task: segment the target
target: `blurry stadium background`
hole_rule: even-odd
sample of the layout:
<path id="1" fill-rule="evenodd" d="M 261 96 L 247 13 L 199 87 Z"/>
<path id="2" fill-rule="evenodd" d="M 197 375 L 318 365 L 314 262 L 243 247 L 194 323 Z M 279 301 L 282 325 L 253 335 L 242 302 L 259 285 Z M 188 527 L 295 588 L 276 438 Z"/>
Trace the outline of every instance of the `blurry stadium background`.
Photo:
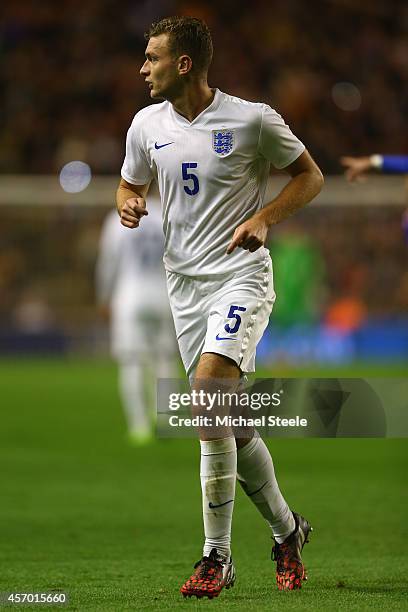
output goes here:
<path id="1" fill-rule="evenodd" d="M 273 232 L 270 245 L 275 264 L 277 302 L 268 339 L 261 348 L 262 360 L 345 362 L 369 359 L 408 360 L 408 282 L 407 249 L 401 227 L 401 215 L 407 199 L 404 178 L 372 178 L 363 186 L 348 186 L 341 178 L 331 179 L 330 175 L 341 173 L 338 159 L 342 154 L 406 153 L 408 50 L 406 34 L 408 11 L 405 2 L 361 1 L 357 8 L 351 0 L 316 0 L 311 11 L 308 3 L 283 1 L 244 3 L 175 2 L 171 0 L 122 2 L 119 10 L 114 2 L 65 0 L 61 3 L 4 2 L 2 6 L 1 46 L 4 60 L 0 77 L 3 94 L 3 126 L 0 137 L 0 217 L 1 229 L 0 276 L 0 352 L 5 353 L 100 351 L 100 328 L 95 312 L 93 273 L 101 221 L 112 205 L 124 152 L 125 133 L 136 110 L 151 102 L 138 69 L 144 53 L 143 33 L 152 20 L 169 13 L 187 13 L 205 18 L 213 31 L 215 54 L 209 83 L 243 98 L 265 101 L 280 111 L 294 131 L 305 142 L 328 179 L 317 204 Z M 62 167 L 73 160 L 88 163 L 93 179 L 83 194 L 67 196 L 57 182 Z"/>
<path id="2" fill-rule="evenodd" d="M 299 365 L 318 363 L 334 365 L 365 361 L 387 363 L 408 361 L 408 245 L 404 240 L 401 221 L 406 195 L 404 177 L 372 177 L 362 185 L 348 185 L 342 177 L 328 176 L 322 193 L 314 203 L 273 231 L 269 245 L 273 259 L 277 300 L 269 328 L 259 348 L 259 359 L 266 367 L 281 362 Z M 64 193 L 56 176 L 2 175 L 0 179 L 1 252 L 0 257 L 0 353 L 13 355 L 69 354 L 106 355 L 108 350 L 106 325 L 98 316 L 95 300 L 95 264 L 101 225 L 108 210 L 113 207 L 118 178 L 94 176 L 88 188 L 80 193 Z M 274 193 L 283 183 L 282 177 L 271 176 L 269 193 Z M 73 183 L 82 177 L 74 175 Z"/>
<path id="3" fill-rule="evenodd" d="M 215 53 L 209 84 L 250 100 L 266 102 L 279 111 L 308 148 L 326 176 L 326 186 L 316 202 L 272 232 L 270 243 L 278 301 L 258 354 L 262 376 L 308 372 L 318 375 L 406 375 L 408 370 L 408 248 L 400 222 L 408 194 L 405 177 L 370 176 L 365 184 L 347 185 L 338 160 L 343 154 L 408 153 L 406 119 L 408 112 L 408 5 L 402 0 L 344 0 L 219 2 L 160 0 L 70 0 L 33 2 L 4 0 L 0 9 L 2 128 L 0 134 L 0 306 L 1 458 L 5 467 L 3 551 L 7 564 L 2 576 L 2 589 L 49 588 L 71 590 L 84 610 L 91 598 L 101 598 L 93 609 L 131 609 L 134 592 L 141 588 L 139 605 L 149 609 L 177 605 L 177 586 L 200 551 L 194 542 L 181 543 L 173 531 L 192 520 L 191 534 L 201 535 L 196 445 L 181 441 L 132 452 L 125 447 L 125 428 L 116 390 L 115 367 L 108 357 L 108 332 L 95 304 L 94 272 L 101 224 L 113 202 L 123 156 L 126 131 L 135 112 L 151 101 L 138 73 L 145 49 L 143 33 L 152 21 L 169 14 L 187 14 L 205 18 L 213 32 Z M 312 610 L 320 609 L 319 597 L 326 597 L 326 610 L 341 608 L 327 589 L 357 580 L 362 590 L 343 595 L 353 608 L 388 606 L 400 595 L 404 555 L 396 555 L 402 541 L 403 491 L 405 448 L 393 441 L 309 441 L 290 443 L 290 462 L 283 443 L 276 441 L 274 454 L 285 491 L 320 523 L 325 550 L 311 561 L 320 590 L 304 595 Z M 150 516 L 163 511 L 163 503 L 146 484 L 156 482 L 176 500 L 174 517 L 163 517 L 161 542 Z M 89 166 L 92 178 L 88 187 L 78 193 L 66 193 L 60 183 L 61 168 L 75 160 L 88 165 L 67 176 L 69 189 L 79 188 Z M 253 558 L 261 539 L 246 532 L 238 556 L 263 577 Z M 259 584 L 241 572 L 256 609 L 264 609 L 265 577 Z M 186 491 L 176 477 L 170 491 L 164 464 L 192 484 L 191 500 L 184 506 Z M 297 470 L 300 463 L 313 471 L 305 496 Z M 234 525 L 248 525 L 254 516 L 248 506 L 238 511 Z M 177 567 L 159 560 L 167 550 L 177 551 Z M 387 535 L 390 551 L 375 542 L 374 528 Z M 318 563 L 331 553 L 333 576 Z M 269 192 L 277 190 L 285 178 L 273 174 Z M 353 541 L 341 541 L 344 516 Z M 155 604 L 145 584 L 153 585 Z M 341 494 L 332 484 L 333 477 L 339 483 Z M 168 580 L 164 588 L 157 571 Z"/>

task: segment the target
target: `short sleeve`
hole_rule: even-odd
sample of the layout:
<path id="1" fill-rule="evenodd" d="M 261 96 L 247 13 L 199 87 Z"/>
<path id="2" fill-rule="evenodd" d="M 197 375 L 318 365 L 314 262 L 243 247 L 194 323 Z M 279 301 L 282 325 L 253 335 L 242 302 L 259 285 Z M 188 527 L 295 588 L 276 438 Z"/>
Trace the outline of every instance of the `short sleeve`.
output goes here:
<path id="1" fill-rule="evenodd" d="M 268 105 L 263 105 L 258 149 L 259 154 L 272 163 L 276 169 L 283 169 L 297 159 L 304 151 L 305 147 L 301 141 L 295 136 L 279 114 Z"/>
<path id="2" fill-rule="evenodd" d="M 142 138 L 141 132 L 137 115 L 136 115 L 127 133 L 126 144 L 126 153 L 121 172 L 123 179 L 132 184 L 147 184 L 153 177 L 152 172 L 147 160 L 146 155 L 143 149 Z"/>

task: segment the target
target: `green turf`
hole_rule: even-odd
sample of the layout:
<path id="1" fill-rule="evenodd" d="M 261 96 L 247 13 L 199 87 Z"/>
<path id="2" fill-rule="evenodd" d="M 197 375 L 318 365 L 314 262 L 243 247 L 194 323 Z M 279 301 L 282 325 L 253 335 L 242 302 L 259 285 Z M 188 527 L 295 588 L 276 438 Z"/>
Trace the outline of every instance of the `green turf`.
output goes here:
<path id="1" fill-rule="evenodd" d="M 127 447 L 121 412 L 115 386 L 115 369 L 111 363 L 63 361 L 17 362 L 0 363 L 1 412 L 0 455 L 2 478 L 0 501 L 0 591 L 47 591 L 58 588 L 69 592 L 71 603 L 66 609 L 107 611 L 192 609 L 245 610 L 269 610 L 280 607 L 290 610 L 330 610 L 407 609 L 407 536 L 406 442 L 402 440 L 279 440 L 270 442 L 281 486 L 292 506 L 308 516 L 316 529 L 304 554 L 311 579 L 300 593 L 279 593 L 275 588 L 268 529 L 244 495 L 238 490 L 233 522 L 233 550 L 237 571 L 236 586 L 213 601 L 183 600 L 177 591 L 201 553 L 202 534 L 198 472 L 198 445 L 193 440 L 156 442 L 145 450 Z M 46 609 L 39 606 L 14 606 L 10 609 Z"/>

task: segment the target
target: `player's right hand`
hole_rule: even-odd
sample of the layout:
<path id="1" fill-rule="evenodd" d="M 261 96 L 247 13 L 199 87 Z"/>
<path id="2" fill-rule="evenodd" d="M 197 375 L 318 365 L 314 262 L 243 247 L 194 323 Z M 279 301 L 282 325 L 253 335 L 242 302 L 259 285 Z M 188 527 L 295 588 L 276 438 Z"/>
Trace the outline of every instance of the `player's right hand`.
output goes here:
<path id="1" fill-rule="evenodd" d="M 122 208 L 121 213 L 121 222 L 125 227 L 132 228 L 137 228 L 139 224 L 142 217 L 148 215 L 148 211 L 146 209 L 146 200 L 142 197 L 134 197 L 127 200 Z"/>

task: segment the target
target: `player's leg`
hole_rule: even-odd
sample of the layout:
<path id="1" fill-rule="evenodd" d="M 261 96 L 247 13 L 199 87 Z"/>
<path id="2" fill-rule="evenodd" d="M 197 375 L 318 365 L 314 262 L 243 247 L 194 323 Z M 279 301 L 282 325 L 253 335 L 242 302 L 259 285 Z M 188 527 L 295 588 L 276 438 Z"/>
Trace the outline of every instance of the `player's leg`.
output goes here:
<path id="1" fill-rule="evenodd" d="M 230 547 L 231 524 L 235 493 L 235 487 L 237 463 L 237 455 L 235 439 L 232 431 L 229 427 L 221 428 L 212 427 L 200 429 L 201 463 L 200 472 L 203 502 L 203 512 L 205 539 L 203 555 L 207 557 L 213 548 L 217 549 L 218 554 L 226 558 L 230 557 L 231 552 Z M 196 381 L 192 388 L 204 389 L 214 393 L 219 390 L 229 390 L 234 381 L 239 382 L 240 371 L 236 364 L 224 356 L 208 353 L 201 355 L 196 374 Z M 216 413 L 220 414 L 220 407 L 214 406 L 211 411 L 213 418 Z M 224 379 L 227 383 L 224 387 L 222 383 Z"/>
<path id="2" fill-rule="evenodd" d="M 157 420 L 157 399 L 158 381 L 168 379 L 177 379 L 179 375 L 178 368 L 178 361 L 177 346 L 174 331 L 173 323 L 167 301 L 163 302 L 163 297 L 159 294 L 156 302 L 152 306 L 152 316 L 154 313 L 153 327 L 149 331 L 149 339 L 150 349 L 146 356 L 147 361 L 146 374 L 146 395 L 150 411 L 150 415 L 153 425 Z"/>
<path id="3" fill-rule="evenodd" d="M 122 405 L 124 409 L 130 440 L 136 443 L 142 443 L 152 439 L 152 425 L 147 403 L 145 388 L 146 376 L 146 366 L 145 362 L 141 356 L 133 355 L 119 361 L 118 366 L 119 388 Z"/>
<path id="4" fill-rule="evenodd" d="M 229 553 L 232 509 L 235 490 L 236 468 L 236 450 L 234 438 L 229 431 L 229 436 L 220 439 L 220 443 L 211 436 L 203 435 L 202 462 L 201 468 L 204 496 L 207 500 L 208 510 L 219 517 L 219 527 L 211 522 L 211 516 L 205 516 L 207 544 L 206 555 L 196 564 L 194 573 L 181 588 L 181 592 L 184 596 L 213 597 L 218 595 L 223 587 L 233 586 L 234 578 L 234 569 L 230 558 L 226 558 Z M 201 282 L 171 272 L 167 272 L 167 283 L 170 302 L 180 354 L 187 374 L 192 384 L 196 381 L 211 381 L 215 378 L 238 379 L 240 371 L 235 364 L 223 357 L 202 355 L 204 342 L 207 330 L 207 321 L 210 301 Z M 225 481 L 218 487 L 216 483 L 218 476 L 218 466 L 221 470 Z M 211 486 L 215 499 L 209 499 Z M 217 545 L 209 551 L 209 546 L 211 541 Z M 219 507 L 209 508 L 210 503 Z M 220 498 L 221 493 L 229 497 Z M 221 550 L 218 554 L 217 547 Z"/>
<path id="5" fill-rule="evenodd" d="M 272 531 L 275 542 L 272 552 L 273 558 L 277 563 L 276 572 L 277 585 L 280 590 L 291 590 L 301 588 L 302 580 L 307 579 L 306 572 L 302 560 L 301 553 L 311 528 L 308 522 L 301 516 L 296 513 L 292 513 L 279 488 L 274 469 L 272 458 L 266 445 L 256 433 L 253 438 L 244 445 L 241 444 L 242 440 L 236 440 L 240 447 L 237 452 L 237 478 L 245 492 L 268 523 Z"/>
<path id="6" fill-rule="evenodd" d="M 156 338 L 166 336 L 166 330 L 160 330 L 164 324 L 160 301 L 163 293 L 158 286 L 158 296 L 151 289 L 142 296 L 132 297 L 126 308 L 126 315 L 119 323 L 122 335 L 127 337 L 122 339 L 122 345 L 127 344 L 127 350 L 122 349 L 121 354 L 126 358 L 121 360 L 119 376 L 121 395 L 128 423 L 130 440 L 135 444 L 144 443 L 153 439 L 156 410 L 156 394 L 157 378 L 171 377 L 172 371 L 169 358 L 169 352 L 162 342 L 158 343 Z M 167 328 L 167 336 L 171 337 L 171 332 Z"/>
<path id="7" fill-rule="evenodd" d="M 231 525 L 235 494 L 237 456 L 235 439 L 232 430 L 227 427 L 218 428 L 212 425 L 200 428 L 200 441 L 201 451 L 200 474 L 202 493 L 203 518 L 205 539 L 202 559 L 197 565 L 194 573 L 181 588 L 182 595 L 200 597 L 204 596 L 213 597 L 218 596 L 224 586 L 228 588 L 233 585 L 235 574 L 231 556 Z M 237 365 L 227 357 L 215 354 L 205 353 L 200 357 L 193 385 L 193 390 L 210 394 L 215 398 L 218 392 L 229 391 L 232 386 L 236 387 L 239 381 L 240 371 Z M 207 405 L 204 399 L 199 407 L 195 407 L 195 415 L 205 414 Z M 211 418 L 220 413 L 221 406 L 213 405 L 211 412 Z"/>
<path id="8" fill-rule="evenodd" d="M 236 365 L 235 374 L 241 376 L 241 369 L 247 372 L 254 370 L 256 347 L 268 322 L 269 317 L 275 298 L 270 260 L 266 260 L 264 266 L 227 282 L 214 297 L 210 312 L 204 351 L 221 352 Z M 246 428 L 240 431 L 234 430 L 238 449 L 237 456 L 238 478 L 249 497 L 269 523 L 278 542 L 282 543 L 288 535 L 292 533 L 295 527 L 295 522 L 291 512 L 279 489 L 271 456 L 263 440 L 258 436 L 254 436 L 254 429 Z M 205 373 L 205 353 L 200 360 L 199 371 Z"/>
<path id="9" fill-rule="evenodd" d="M 287 536 L 291 534 L 295 528 L 295 522 L 292 513 L 279 488 L 275 473 L 272 457 L 264 441 L 256 432 L 252 439 L 243 446 L 243 440 L 237 439 L 237 478 L 246 494 L 268 523 L 275 539 L 279 543 L 283 543 Z"/>
<path id="10" fill-rule="evenodd" d="M 130 441 L 136 444 L 149 441 L 153 435 L 146 394 L 145 378 L 146 374 L 146 356 L 149 350 L 149 344 L 146 338 L 144 326 L 141 317 L 141 308 L 140 299 L 136 300 L 133 294 L 129 294 L 127 290 L 119 292 L 113 306 L 111 326 L 111 347 L 112 353 L 118 364 L 118 384 L 121 401 L 127 424 Z"/>
<path id="11" fill-rule="evenodd" d="M 219 297 L 215 295 L 210 315 L 204 351 L 221 351 L 240 366 L 239 371 L 249 372 L 254 371 L 256 347 L 267 325 L 275 298 L 272 275 L 271 262 L 267 258 L 265 265 L 233 279 L 224 285 Z M 237 449 L 238 479 L 251 500 L 269 523 L 278 542 L 282 542 L 296 528 L 293 516 L 279 489 L 271 456 L 264 442 L 258 435 L 254 436 L 254 429 L 247 428 L 240 431 L 235 430 Z"/>
<path id="12" fill-rule="evenodd" d="M 292 589 L 301 587 L 301 581 L 306 578 L 304 567 L 301 558 L 301 551 L 306 540 L 310 527 L 304 519 L 291 511 L 279 488 L 271 455 L 265 443 L 256 431 L 248 432 L 241 429 L 234 432 L 240 436 L 236 438 L 237 448 L 237 478 L 245 492 L 268 523 L 272 531 L 275 542 L 273 557 L 277 562 L 276 579 L 280 590 Z M 253 437 L 248 440 L 248 433 L 252 433 Z"/>
<path id="13" fill-rule="evenodd" d="M 222 298 L 213 305 L 204 350 L 217 350 L 217 346 L 221 345 L 221 350 L 238 364 L 243 372 L 254 372 L 256 347 L 267 325 L 275 298 L 270 262 L 266 262 L 265 268 L 237 279 L 230 285 L 226 284 L 223 290 Z M 297 548 L 302 547 L 307 537 L 302 531 L 302 525 L 307 532 L 307 522 L 296 521 L 296 516 L 292 513 L 279 488 L 275 474 L 272 458 L 266 445 L 259 436 L 253 436 L 253 431 L 243 430 L 237 435 L 237 471 L 238 479 L 250 499 L 270 525 L 276 543 L 275 551 L 286 551 L 284 564 L 278 562 L 277 580 L 280 587 L 286 588 L 286 566 L 299 558 L 299 554 L 288 557 L 286 543 L 295 539 Z M 303 567 L 296 561 L 298 570 L 290 588 L 299 588 L 303 573 Z"/>

